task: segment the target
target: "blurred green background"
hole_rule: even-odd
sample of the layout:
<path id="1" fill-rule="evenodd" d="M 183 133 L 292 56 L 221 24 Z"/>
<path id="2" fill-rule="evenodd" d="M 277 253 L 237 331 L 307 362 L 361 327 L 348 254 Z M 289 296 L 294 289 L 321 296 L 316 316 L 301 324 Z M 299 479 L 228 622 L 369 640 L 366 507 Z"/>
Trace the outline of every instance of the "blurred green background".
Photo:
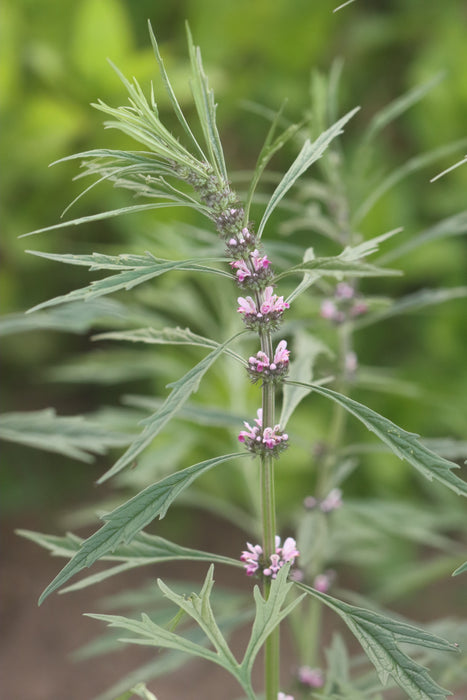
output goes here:
<path id="1" fill-rule="evenodd" d="M 28 248 L 57 252 L 126 251 L 137 248 L 137 220 L 128 217 L 20 240 L 18 235 L 57 222 L 61 212 L 81 189 L 73 162 L 48 169 L 48 164 L 65 155 L 95 147 L 128 145 L 124 137 L 102 130 L 101 116 L 88 104 L 100 98 L 115 106 L 126 102 L 125 90 L 105 59 L 110 58 L 129 76 L 135 75 L 145 88 L 157 72 L 148 37 L 147 18 L 151 20 L 175 89 L 188 115 L 192 113 L 187 77 L 188 65 L 184 23 L 188 20 L 218 100 L 218 121 L 230 171 L 252 168 L 268 125 L 244 105 L 249 101 L 275 110 L 287 99 L 286 116 L 297 121 L 310 109 L 310 79 L 313 68 L 327 72 L 336 57 L 344 60 L 340 113 L 358 104 L 363 108 L 346 132 L 345 147 L 351 152 L 374 112 L 402 93 L 444 70 L 445 78 L 427 96 L 381 134 L 376 145 L 375 178 L 391 171 L 413 156 L 465 137 L 467 106 L 467 6 L 455 0 L 429 4 L 423 0 L 357 1 L 336 13 L 331 11 L 339 2 L 299 0 L 181 0 L 172 3 L 147 0 L 7 0 L 2 3 L 0 78 L 2 90 L 2 189 L 3 211 L 1 294 L 3 315 L 19 313 L 39 302 L 83 284 L 87 277 L 77 268 L 59 265 L 24 254 Z M 358 396 L 397 423 L 428 436 L 448 435 L 461 439 L 465 426 L 467 388 L 465 302 L 461 299 L 372 327 L 357 340 L 359 354 L 364 364 L 394 368 L 396 376 L 424 386 L 422 401 L 375 393 Z M 122 392 L 149 393 L 145 376 L 118 385 L 49 381 L 52 371 L 90 349 L 87 335 L 37 330 L 8 335 L 3 341 L 2 411 L 32 410 L 54 405 L 61 414 L 92 411 L 102 404 L 116 404 Z M 65 458 L 5 443 L 1 470 L 3 511 L 26 509 L 42 512 L 81 498 L 106 464 L 79 465 Z M 465 155 L 465 143 L 450 155 L 405 179 L 378 203 L 361 228 L 367 238 L 401 225 L 406 237 L 466 207 L 467 167 L 462 167 L 430 186 L 429 179 Z M 403 264 L 405 275 L 384 285 L 384 290 L 397 296 L 430 286 L 458 286 L 466 283 L 466 243 L 462 237 L 451 237 L 416 250 Z M 408 481 L 397 463 L 384 461 L 369 489 L 404 492 Z M 108 189 L 94 191 L 78 202 L 71 214 L 76 217 L 118 205 L 120 194 Z M 180 215 L 178 210 L 142 219 L 144 229 L 168 223 Z M 274 170 L 286 170 L 294 154 L 287 148 L 274 162 Z M 159 105 L 169 125 L 172 117 L 162 92 Z M 365 469 L 353 487 L 365 492 Z"/>

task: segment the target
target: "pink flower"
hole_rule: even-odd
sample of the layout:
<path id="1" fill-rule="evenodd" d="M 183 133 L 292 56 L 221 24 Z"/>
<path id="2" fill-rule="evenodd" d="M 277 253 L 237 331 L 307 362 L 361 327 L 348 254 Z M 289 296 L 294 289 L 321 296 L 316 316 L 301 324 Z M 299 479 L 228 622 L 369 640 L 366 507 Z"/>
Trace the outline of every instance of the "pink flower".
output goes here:
<path id="1" fill-rule="evenodd" d="M 258 272 L 263 269 L 267 269 L 270 264 L 270 262 L 266 256 L 261 257 L 259 252 L 256 248 L 250 255 L 253 265 L 255 271 Z"/>
<path id="2" fill-rule="evenodd" d="M 320 505 L 322 512 L 327 513 L 337 509 L 341 507 L 343 502 L 342 499 L 342 491 L 338 488 L 333 488 L 329 493 Z"/>
<path id="3" fill-rule="evenodd" d="M 278 344 L 275 352 L 274 359 L 274 364 L 278 365 L 279 364 L 289 364 L 289 356 L 290 352 L 287 348 L 287 343 L 285 340 L 281 340 Z"/>
<path id="4" fill-rule="evenodd" d="M 275 579 L 279 570 L 287 563 L 293 565 L 295 558 L 299 556 L 299 552 L 296 548 L 296 543 L 294 539 L 290 537 L 285 540 L 283 548 L 281 545 L 281 541 L 279 536 L 275 536 L 275 553 L 270 556 L 270 562 L 266 567 L 263 557 L 263 548 L 259 545 L 254 545 L 247 543 L 248 550 L 243 551 L 240 557 L 241 561 L 245 562 L 246 575 L 250 576 L 256 573 L 261 568 L 264 576 L 269 576 L 273 579 Z"/>
<path id="5" fill-rule="evenodd" d="M 295 558 L 299 556 L 299 552 L 296 548 L 296 541 L 292 537 L 288 537 L 285 541 L 281 551 L 282 557 L 285 562 L 292 562 L 293 564 Z"/>
<path id="6" fill-rule="evenodd" d="M 273 294 L 273 286 L 267 286 L 264 291 L 264 299 L 261 305 L 260 310 L 263 314 L 278 313 L 282 313 L 284 310 L 289 308 L 290 306 L 286 301 L 285 303 L 283 296 L 278 297 L 277 295 Z"/>
<path id="7" fill-rule="evenodd" d="M 318 688 L 324 686 L 324 680 L 322 671 L 319 669 L 313 669 L 308 666 L 301 666 L 298 670 L 298 678 L 301 683 L 311 688 Z"/>
<path id="8" fill-rule="evenodd" d="M 247 277 L 251 277 L 251 272 L 248 267 L 244 260 L 238 260 L 240 261 L 231 262 L 230 264 L 232 268 L 237 270 L 236 275 L 239 282 L 243 282 Z"/>
<path id="9" fill-rule="evenodd" d="M 245 567 L 247 576 L 252 576 L 258 570 L 259 566 L 259 559 L 262 554 L 262 549 L 260 545 L 251 545 L 250 543 L 246 543 L 249 551 L 243 551 L 240 557 L 240 560 L 246 563 Z"/>
<path id="10" fill-rule="evenodd" d="M 345 282 L 338 283 L 336 288 L 335 295 L 338 299 L 351 299 L 355 296 L 355 291 L 353 287 L 349 284 Z"/>
<path id="11" fill-rule="evenodd" d="M 294 700 L 294 697 L 291 695 L 286 694 L 282 692 L 279 692 L 277 698 L 277 700 Z"/>
<path id="12" fill-rule="evenodd" d="M 255 303 L 253 299 L 249 296 L 245 297 L 247 298 L 240 297 L 237 299 L 239 306 L 237 310 L 238 312 L 247 316 L 250 315 L 257 315 L 257 311 Z"/>

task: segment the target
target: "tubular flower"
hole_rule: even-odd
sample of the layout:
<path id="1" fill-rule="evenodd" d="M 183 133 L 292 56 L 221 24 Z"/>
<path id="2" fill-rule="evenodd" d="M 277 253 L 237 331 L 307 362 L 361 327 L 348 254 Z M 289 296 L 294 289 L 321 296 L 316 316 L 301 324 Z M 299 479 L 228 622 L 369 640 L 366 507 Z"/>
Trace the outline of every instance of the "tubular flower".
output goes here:
<path id="1" fill-rule="evenodd" d="M 254 545 L 247 543 L 248 549 L 241 553 L 240 560 L 244 562 L 247 576 L 251 576 L 255 574 L 259 571 L 262 575 L 275 579 L 279 570 L 287 563 L 294 564 L 295 558 L 299 556 L 299 552 L 296 547 L 296 543 L 294 539 L 290 537 L 285 540 L 282 548 L 280 537 L 276 535 L 275 542 L 275 553 L 270 556 L 270 560 L 268 564 L 264 561 L 263 550 L 260 545 Z"/>
<path id="2" fill-rule="evenodd" d="M 247 449 L 254 454 L 271 455 L 276 458 L 287 446 L 288 435 L 282 432 L 279 425 L 274 426 L 274 428 L 268 427 L 262 428 L 262 409 L 258 409 L 254 428 L 248 422 L 243 422 L 246 430 L 242 430 L 238 436 L 238 440 L 244 443 Z"/>
<path id="3" fill-rule="evenodd" d="M 273 293 L 273 286 L 267 286 L 264 291 L 264 297 L 258 309 L 254 300 L 249 296 L 245 298 L 239 296 L 238 301 L 239 306 L 237 311 L 244 315 L 244 321 L 246 326 L 251 330 L 255 330 L 266 326 L 273 331 L 279 324 L 280 319 L 284 311 L 289 308 L 289 304 L 285 302 L 283 296 L 279 297 Z"/>
<path id="4" fill-rule="evenodd" d="M 260 351 L 255 356 L 251 356 L 248 361 L 248 372 L 251 379 L 254 383 L 260 379 L 264 382 L 276 382 L 281 380 L 288 372 L 289 360 L 289 356 L 290 352 L 287 348 L 287 341 L 281 340 L 277 346 L 272 363 L 264 352 Z"/>

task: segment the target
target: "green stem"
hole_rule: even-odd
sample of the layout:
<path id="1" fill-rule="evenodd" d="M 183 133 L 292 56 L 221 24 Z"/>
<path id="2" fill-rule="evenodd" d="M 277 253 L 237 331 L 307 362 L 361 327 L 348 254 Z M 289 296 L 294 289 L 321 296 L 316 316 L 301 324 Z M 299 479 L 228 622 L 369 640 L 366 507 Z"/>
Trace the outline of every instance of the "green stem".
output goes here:
<path id="1" fill-rule="evenodd" d="M 269 557 L 275 553 L 276 517 L 274 479 L 274 462 L 271 455 L 266 455 L 261 458 L 261 467 L 262 529 L 263 554 L 265 561 L 269 561 Z M 265 700 L 277 700 L 279 689 L 279 628 L 276 628 L 266 640 L 264 651 L 265 695 Z M 263 428 L 273 426 L 275 422 L 275 394 L 273 385 L 265 382 L 262 389 L 262 422 Z M 266 332 L 261 335 L 261 348 L 268 356 L 272 358 L 272 344 L 270 332 Z M 263 594 L 266 599 L 269 595 L 271 582 L 266 579 L 263 584 Z"/>

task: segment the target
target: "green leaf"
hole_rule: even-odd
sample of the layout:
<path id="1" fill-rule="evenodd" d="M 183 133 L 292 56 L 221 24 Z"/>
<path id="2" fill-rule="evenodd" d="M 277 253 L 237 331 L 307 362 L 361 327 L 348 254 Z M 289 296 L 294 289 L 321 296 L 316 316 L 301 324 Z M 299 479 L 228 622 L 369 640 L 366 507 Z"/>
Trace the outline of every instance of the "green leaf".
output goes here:
<path id="1" fill-rule="evenodd" d="M 76 553 L 44 591 L 39 600 L 40 605 L 48 595 L 62 586 L 73 576 L 103 557 L 114 551 L 119 544 L 129 542 L 147 525 L 157 517 L 163 518 L 169 508 L 180 492 L 189 486 L 199 476 L 219 464 L 239 457 L 243 457 L 245 453 L 235 453 L 211 459 L 194 465 L 169 476 L 150 486 L 102 518 L 106 522 L 101 528 L 82 543 Z"/>
<path id="2" fill-rule="evenodd" d="M 131 545 L 119 545 L 111 552 L 99 558 L 103 561 L 122 562 L 117 565 L 81 579 L 77 582 L 68 586 L 60 591 L 64 593 L 79 590 L 101 582 L 124 571 L 144 566 L 158 564 L 170 561 L 203 561 L 211 563 L 218 563 L 240 568 L 244 565 L 238 560 L 225 556 L 180 546 L 161 537 L 144 532 L 140 532 L 131 539 Z M 85 541 L 72 533 L 61 537 L 20 529 L 15 533 L 26 538 L 47 550 L 53 555 L 71 559 L 79 552 Z"/>
<path id="3" fill-rule="evenodd" d="M 129 214 L 144 211 L 175 206 L 196 206 L 186 202 L 160 202 L 123 207 L 115 210 L 109 210 L 96 214 L 62 222 L 54 225 L 32 231 L 21 235 L 19 238 L 23 238 L 36 234 L 83 224 L 89 222 L 98 221 L 119 216 L 125 214 Z"/>
<path id="4" fill-rule="evenodd" d="M 459 567 L 454 571 L 452 575 L 455 576 L 465 572 L 467 572 L 467 561 Z"/>
<path id="5" fill-rule="evenodd" d="M 97 422 L 82 416 L 58 416 L 53 408 L 47 408 L 42 410 L 29 412 L 5 413 L 0 415 L 0 438 L 9 441 L 47 451 L 57 453 L 85 462 L 94 462 L 93 454 L 105 454 L 111 447 L 120 447 L 129 443 L 132 439 L 131 435 L 111 431 Z"/>
<path id="6" fill-rule="evenodd" d="M 406 296 L 396 301 L 390 306 L 366 315 L 352 322 L 352 327 L 357 330 L 398 315 L 414 312 L 424 308 L 467 296 L 467 286 L 461 287 L 430 289 L 425 289 Z"/>
<path id="7" fill-rule="evenodd" d="M 341 279 L 345 275 L 350 275 L 353 277 L 369 277 L 396 276 L 401 274 L 401 271 L 377 267 L 371 264 L 350 260 L 346 260 L 339 256 L 326 258 L 317 258 L 296 265 L 275 276 L 274 280 L 275 282 L 286 276 L 300 272 L 314 272 L 314 279 L 328 275 Z"/>
<path id="8" fill-rule="evenodd" d="M 392 619 L 379 613 L 350 605 L 301 583 L 296 583 L 299 588 L 320 601 L 339 615 L 361 644 L 363 649 L 374 666 L 382 683 L 386 685 L 389 675 L 405 691 L 411 700 L 441 700 L 451 693 L 434 682 L 424 667 L 414 661 L 400 649 L 399 643 L 407 643 L 443 651 L 459 651 L 456 646 L 441 638 L 407 623 Z"/>
<path id="9" fill-rule="evenodd" d="M 426 243 L 448 237 L 462 234 L 467 232 L 467 210 L 442 220 L 419 233 L 411 236 L 409 240 L 391 251 L 378 258 L 378 264 L 387 264 L 387 262 L 392 261 L 406 255 L 413 250 Z"/>
<path id="10" fill-rule="evenodd" d="M 261 151 L 258 157 L 257 161 L 249 187 L 244 206 L 245 214 L 245 220 L 248 221 L 250 209 L 256 188 L 261 177 L 267 165 L 275 153 L 282 148 L 289 139 L 296 134 L 301 125 L 293 124 L 286 129 L 273 141 L 274 134 L 281 117 L 283 108 L 281 108 L 276 114 L 274 118 Z"/>
<path id="11" fill-rule="evenodd" d="M 339 393 L 324 387 L 308 384 L 302 386 L 310 387 L 315 391 L 341 405 L 349 412 L 361 421 L 369 430 L 377 435 L 399 458 L 408 462 L 418 470 L 426 479 L 438 481 L 460 495 L 467 496 L 467 483 L 455 475 L 452 470 L 459 469 L 458 465 L 434 453 L 420 442 L 417 435 L 406 431 L 369 408 Z"/>
<path id="12" fill-rule="evenodd" d="M 304 144 L 297 158 L 284 176 L 271 197 L 264 213 L 258 229 L 258 237 L 260 238 L 267 222 L 271 214 L 285 195 L 303 173 L 316 161 L 321 157 L 332 140 L 342 133 L 344 125 L 355 115 L 359 108 L 358 107 L 349 112 L 332 126 L 324 132 L 312 143 L 308 139 Z"/>
<path id="13" fill-rule="evenodd" d="M 144 428 L 140 435 L 134 440 L 127 450 L 113 466 L 97 481 L 100 483 L 115 475 L 134 460 L 146 446 L 147 447 L 174 415 L 180 410 L 191 394 L 197 391 L 201 380 L 205 373 L 224 351 L 227 345 L 240 334 L 236 335 L 218 346 L 207 356 L 185 374 L 182 378 L 168 386 L 174 388 L 171 392 L 160 409 L 143 421 Z"/>
<path id="14" fill-rule="evenodd" d="M 37 256 L 69 264 L 90 266 L 90 271 L 105 269 L 114 269 L 121 270 L 118 274 L 91 282 L 88 286 L 68 293 L 41 303 L 30 309 L 29 313 L 44 308 L 64 303 L 91 299 L 123 290 L 128 291 L 136 286 L 170 271 L 179 270 L 186 270 L 200 272 L 208 272 L 231 278 L 228 272 L 201 264 L 196 259 L 181 261 L 170 261 L 158 259 L 148 253 L 144 256 L 129 255 L 109 256 L 96 253 L 90 255 L 56 254 L 44 253 L 36 251 L 26 251 Z"/>
<path id="15" fill-rule="evenodd" d="M 276 579 L 272 581 L 267 600 L 263 598 L 258 587 L 254 587 L 254 596 L 256 608 L 256 614 L 250 638 L 241 665 L 241 675 L 247 680 L 250 676 L 252 667 L 257 656 L 270 634 L 291 611 L 300 603 L 304 596 L 300 596 L 283 608 L 285 599 L 294 583 L 286 581 L 291 566 L 285 565 L 279 571 Z"/>
<path id="16" fill-rule="evenodd" d="M 424 97 L 432 88 L 439 84 L 444 77 L 444 72 L 440 72 L 426 82 L 417 86 L 394 100 L 377 112 L 372 118 L 369 124 L 365 135 L 364 146 L 376 135 L 390 123 L 396 119 Z"/>
<path id="17" fill-rule="evenodd" d="M 149 33 L 154 52 L 159 68 L 160 73 L 167 93 L 171 102 L 176 116 L 181 125 L 195 147 L 199 155 L 203 161 L 207 161 L 206 157 L 188 124 L 178 101 L 167 74 L 163 60 L 162 60 L 156 38 L 154 34 L 150 20 L 148 20 Z"/>
<path id="18" fill-rule="evenodd" d="M 236 427 L 244 421 L 244 416 L 220 408 L 216 406 L 209 407 L 201 404 L 189 403 L 182 408 L 178 413 L 178 418 L 200 425 L 229 428 Z M 123 400 L 124 404 L 128 406 L 153 410 L 160 409 L 164 400 L 145 396 L 131 395 L 126 395 Z"/>
<path id="19" fill-rule="evenodd" d="M 187 33 L 189 50 L 192 72 L 192 80 L 191 84 L 194 99 L 198 115 L 210 157 L 210 162 L 219 178 L 227 182 L 228 178 L 221 141 L 218 132 L 216 122 L 216 107 L 213 92 L 209 87 L 207 76 L 205 75 L 202 63 L 200 49 L 194 45 L 191 33 L 187 24 Z"/>
<path id="20" fill-rule="evenodd" d="M 403 165 L 392 172 L 374 189 L 362 203 L 356 212 L 352 220 L 352 226 L 357 227 L 384 194 L 410 174 L 419 170 L 437 161 L 454 152 L 456 152 L 467 143 L 467 139 L 463 139 L 411 158 Z"/>
<path id="21" fill-rule="evenodd" d="M 213 646 L 215 650 L 207 649 L 194 642 L 154 623 L 147 615 L 143 614 L 141 622 L 120 616 L 108 615 L 89 615 L 90 617 L 106 622 L 112 627 L 119 627 L 138 635 L 137 638 L 125 639 L 121 641 L 126 642 L 172 649 L 190 654 L 212 662 L 220 666 L 232 674 L 237 680 L 250 700 L 255 700 L 256 696 L 251 686 L 251 681 L 240 672 L 240 668 L 216 622 L 210 603 L 210 597 L 213 585 L 213 565 L 208 571 L 203 587 L 199 594 L 192 593 L 189 597 L 181 596 L 173 591 L 158 578 L 158 585 L 164 595 L 188 615 L 195 620 Z"/>

